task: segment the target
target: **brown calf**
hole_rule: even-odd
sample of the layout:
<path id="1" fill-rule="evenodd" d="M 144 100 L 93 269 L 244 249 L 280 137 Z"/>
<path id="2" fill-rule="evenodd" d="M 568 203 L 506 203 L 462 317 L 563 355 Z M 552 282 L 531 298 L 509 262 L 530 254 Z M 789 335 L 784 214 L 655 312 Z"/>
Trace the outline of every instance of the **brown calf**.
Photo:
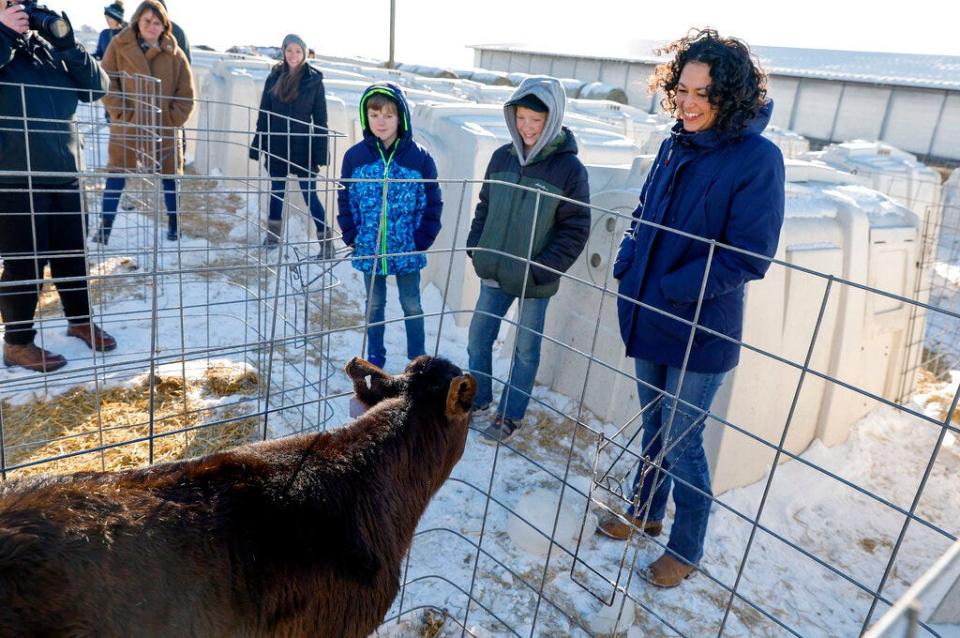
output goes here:
<path id="1" fill-rule="evenodd" d="M 0 486 L 0 636 L 252 636 L 367 637 L 380 624 L 398 590 L 401 559 L 410 546 L 419 517 L 463 453 L 476 383 L 444 359 L 420 357 L 394 378 L 359 358 L 346 364 L 358 397 L 370 410 L 337 431 L 252 444 L 202 458 L 116 473 L 82 473 L 16 481 Z"/>

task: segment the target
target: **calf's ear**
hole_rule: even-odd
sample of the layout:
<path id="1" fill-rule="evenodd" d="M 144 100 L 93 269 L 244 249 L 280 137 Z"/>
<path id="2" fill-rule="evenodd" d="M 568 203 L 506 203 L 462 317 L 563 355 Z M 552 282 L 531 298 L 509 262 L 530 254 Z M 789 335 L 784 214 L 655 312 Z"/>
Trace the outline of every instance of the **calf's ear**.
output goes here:
<path id="1" fill-rule="evenodd" d="M 477 389 L 476 381 L 472 375 L 466 374 L 454 378 L 451 382 L 448 393 L 446 404 L 446 416 L 449 418 L 456 418 L 469 414 Z"/>

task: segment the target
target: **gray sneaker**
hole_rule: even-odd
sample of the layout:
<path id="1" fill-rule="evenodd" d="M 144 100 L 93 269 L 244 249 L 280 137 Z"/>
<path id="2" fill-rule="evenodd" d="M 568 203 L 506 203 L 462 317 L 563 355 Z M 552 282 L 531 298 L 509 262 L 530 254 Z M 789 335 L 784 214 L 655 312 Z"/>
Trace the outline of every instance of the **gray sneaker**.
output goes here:
<path id="1" fill-rule="evenodd" d="M 504 443 L 508 441 L 520 427 L 514 420 L 498 415 L 490 424 L 490 425 L 481 432 L 479 440 L 483 443 L 491 445 L 495 445 L 497 442 Z"/>

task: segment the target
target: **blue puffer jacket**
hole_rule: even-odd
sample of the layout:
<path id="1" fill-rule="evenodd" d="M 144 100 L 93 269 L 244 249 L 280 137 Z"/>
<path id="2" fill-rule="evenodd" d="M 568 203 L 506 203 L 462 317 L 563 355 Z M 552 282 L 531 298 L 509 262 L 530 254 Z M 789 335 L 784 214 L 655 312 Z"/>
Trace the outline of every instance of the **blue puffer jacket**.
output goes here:
<path id="1" fill-rule="evenodd" d="M 415 252 L 428 249 L 434 242 L 441 228 L 442 197 L 438 182 L 393 182 L 372 181 L 345 183 L 339 192 L 337 221 L 342 231 L 344 243 L 353 247 L 353 267 L 368 274 L 374 267 L 377 275 L 394 275 L 418 271 L 426 265 L 426 255 Z M 413 140 L 409 107 L 401 88 L 391 83 L 381 83 L 370 86 L 359 101 L 364 139 L 349 149 L 343 159 L 341 177 L 345 179 L 414 179 L 437 180 L 436 163 L 428 152 Z M 369 97 L 379 92 L 387 94 L 400 104 L 398 138 L 390 149 L 385 149 L 367 124 L 365 107 Z"/>
<path id="2" fill-rule="evenodd" d="M 614 267 L 620 294 L 670 314 L 665 315 L 618 298 L 620 329 L 628 355 L 675 367 L 681 367 L 691 327 L 675 318 L 693 320 L 710 249 L 708 242 L 637 223 L 639 219 L 769 257 L 775 255 L 784 215 L 784 162 L 779 148 L 760 135 L 770 119 L 773 105 L 770 101 L 739 137 L 724 136 L 714 129 L 695 134 L 685 133 L 678 121 L 670 138 L 664 141 L 641 193 L 640 204 L 633 214 L 634 222 L 622 241 Z M 698 324 L 739 341 L 742 333 L 744 284 L 764 277 L 769 261 L 717 246 L 712 259 Z M 697 329 L 687 368 L 697 372 L 713 373 L 731 370 L 739 361 L 740 345 Z"/>

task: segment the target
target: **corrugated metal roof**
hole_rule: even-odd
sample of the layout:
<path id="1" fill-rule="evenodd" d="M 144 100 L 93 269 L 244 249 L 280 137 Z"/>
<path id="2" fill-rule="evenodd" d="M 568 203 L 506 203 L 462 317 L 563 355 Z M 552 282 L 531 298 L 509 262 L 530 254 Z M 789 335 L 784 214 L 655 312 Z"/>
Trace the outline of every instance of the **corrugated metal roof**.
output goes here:
<path id="1" fill-rule="evenodd" d="M 764 68 L 769 74 L 858 82 L 899 85 L 952 90 L 960 90 L 960 56 L 846 51 L 835 50 L 756 46 L 751 49 L 759 57 Z M 567 42 L 560 48 L 554 45 L 540 45 L 533 43 L 471 45 L 476 49 L 507 51 L 610 60 L 629 61 L 656 64 L 665 59 L 654 54 L 654 50 L 666 43 L 646 40 L 605 43 L 599 47 Z"/>

